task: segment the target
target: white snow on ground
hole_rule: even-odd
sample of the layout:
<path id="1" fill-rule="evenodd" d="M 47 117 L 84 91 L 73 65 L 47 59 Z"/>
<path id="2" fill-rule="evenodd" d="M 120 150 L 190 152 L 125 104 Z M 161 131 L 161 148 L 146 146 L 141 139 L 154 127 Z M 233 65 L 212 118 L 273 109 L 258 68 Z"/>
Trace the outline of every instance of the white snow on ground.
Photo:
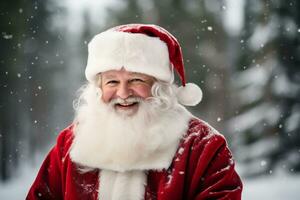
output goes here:
<path id="1" fill-rule="evenodd" d="M 296 174 L 294 175 L 281 173 L 281 174 L 260 177 L 260 178 L 247 179 L 243 180 L 244 184 L 243 196 L 242 200 L 271 200 L 299 200 L 300 192 L 300 174 Z M 29 166 L 24 166 L 18 175 L 6 184 L 0 183 L 0 200 L 24 200 L 29 188 L 33 181 L 37 173 L 38 169 L 34 169 Z"/>
<path id="2" fill-rule="evenodd" d="M 281 200 L 299 200 L 300 194 L 300 174 L 296 175 L 286 174 L 280 174 L 282 175 L 266 176 L 252 179 L 248 179 L 244 181 L 244 188 L 242 198 L 244 200 Z"/>
<path id="3" fill-rule="evenodd" d="M 0 182 L 0 199 L 3 200 L 24 200 L 31 185 L 34 180 L 38 171 L 37 167 L 35 170 L 33 167 L 26 165 L 19 171 L 18 171 L 16 176 L 15 176 L 9 181 L 5 183 Z"/>

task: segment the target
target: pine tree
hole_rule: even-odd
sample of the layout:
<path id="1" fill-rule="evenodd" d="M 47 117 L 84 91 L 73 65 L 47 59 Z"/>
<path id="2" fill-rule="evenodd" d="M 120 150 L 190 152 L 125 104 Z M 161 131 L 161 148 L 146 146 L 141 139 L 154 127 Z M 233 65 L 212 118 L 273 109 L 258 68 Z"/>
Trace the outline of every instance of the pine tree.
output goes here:
<path id="1" fill-rule="evenodd" d="M 5 181 L 9 179 L 14 173 L 20 162 L 27 160 L 28 156 L 32 157 L 34 153 L 48 143 L 47 137 L 47 116 L 48 102 L 52 100 L 47 97 L 49 93 L 46 87 L 46 83 L 50 81 L 43 75 L 51 72 L 47 70 L 46 61 L 51 59 L 47 56 L 54 51 L 52 48 L 56 45 L 50 43 L 55 40 L 49 28 L 49 18 L 50 12 L 45 8 L 48 6 L 47 1 L 15 1 L 13 2 L 5 1 L 1 3 L 1 29 L 2 35 L 0 49 L 1 47 L 0 98 L 0 109 L 1 114 L 0 121 L 0 170 L 1 168 L 0 178 Z M 48 66 L 50 70 L 53 69 Z"/>
<path id="2" fill-rule="evenodd" d="M 272 173 L 275 169 L 284 168 L 294 171 L 300 162 L 289 163 L 290 158 L 295 156 L 299 158 L 299 136 L 295 133 L 299 132 L 299 110 L 299 69 L 296 68 L 299 64 L 299 50 L 297 55 L 297 49 L 299 49 L 299 37 L 297 30 L 299 22 L 299 15 L 296 11 L 299 7 L 299 3 L 295 1 L 284 2 L 280 1 L 258 0 L 256 1 L 246 1 L 245 12 L 245 28 L 240 41 L 240 48 L 241 52 L 235 75 L 232 80 L 233 90 L 234 95 L 232 101 L 234 104 L 236 113 L 229 123 L 231 128 L 241 139 L 238 157 L 246 164 L 245 176 L 253 176 L 268 173 Z"/>

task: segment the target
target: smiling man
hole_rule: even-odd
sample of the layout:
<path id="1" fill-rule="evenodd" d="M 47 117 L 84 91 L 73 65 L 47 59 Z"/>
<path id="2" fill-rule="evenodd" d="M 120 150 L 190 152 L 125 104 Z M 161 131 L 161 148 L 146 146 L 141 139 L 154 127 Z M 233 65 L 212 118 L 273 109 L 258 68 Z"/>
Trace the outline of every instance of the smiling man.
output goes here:
<path id="1" fill-rule="evenodd" d="M 199 103 L 202 97 L 202 93 L 199 87 L 193 83 L 186 84 L 181 48 L 175 37 L 159 26 L 142 24 L 130 24 L 112 28 L 95 36 L 88 45 L 89 51 L 87 65 L 85 73 L 88 82 L 82 89 L 76 105 L 76 115 L 73 123 L 59 134 L 56 144 L 45 159 L 33 184 L 26 199 L 61 199 L 140 200 L 145 199 L 170 200 L 241 199 L 242 183 L 235 169 L 234 160 L 224 137 L 209 125 L 191 114 L 184 106 L 193 106 Z M 180 76 L 182 87 L 174 84 L 174 70 Z"/>

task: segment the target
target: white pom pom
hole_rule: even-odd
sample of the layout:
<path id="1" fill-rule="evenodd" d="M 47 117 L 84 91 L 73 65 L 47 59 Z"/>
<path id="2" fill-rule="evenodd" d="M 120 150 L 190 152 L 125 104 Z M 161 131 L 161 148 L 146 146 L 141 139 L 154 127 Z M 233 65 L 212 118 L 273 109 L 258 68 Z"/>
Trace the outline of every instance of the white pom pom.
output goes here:
<path id="1" fill-rule="evenodd" d="M 184 86 L 186 87 L 181 86 L 178 88 L 177 95 L 176 94 L 179 103 L 180 103 L 183 105 L 190 106 L 194 106 L 198 104 L 202 99 L 203 94 L 201 88 L 195 84 L 191 83 L 188 83 Z"/>

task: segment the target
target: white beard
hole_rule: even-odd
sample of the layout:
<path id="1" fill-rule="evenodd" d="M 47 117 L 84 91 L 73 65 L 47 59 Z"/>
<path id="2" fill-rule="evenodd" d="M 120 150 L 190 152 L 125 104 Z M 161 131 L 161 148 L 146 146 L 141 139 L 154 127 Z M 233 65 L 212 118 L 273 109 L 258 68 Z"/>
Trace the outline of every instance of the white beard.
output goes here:
<path id="1" fill-rule="evenodd" d="M 171 163 L 178 146 L 179 141 L 186 132 L 191 115 L 184 107 L 178 104 L 174 105 L 171 109 L 163 110 L 155 104 L 147 102 L 140 102 L 138 110 L 133 116 L 121 115 L 117 113 L 104 103 L 96 92 L 98 90 L 93 86 L 88 86 L 84 92 L 86 103 L 79 107 L 75 121 L 74 138 L 70 152 L 70 156 L 73 161 L 87 167 L 96 168 L 121 172 L 135 170 L 163 169 L 169 167 Z"/>

